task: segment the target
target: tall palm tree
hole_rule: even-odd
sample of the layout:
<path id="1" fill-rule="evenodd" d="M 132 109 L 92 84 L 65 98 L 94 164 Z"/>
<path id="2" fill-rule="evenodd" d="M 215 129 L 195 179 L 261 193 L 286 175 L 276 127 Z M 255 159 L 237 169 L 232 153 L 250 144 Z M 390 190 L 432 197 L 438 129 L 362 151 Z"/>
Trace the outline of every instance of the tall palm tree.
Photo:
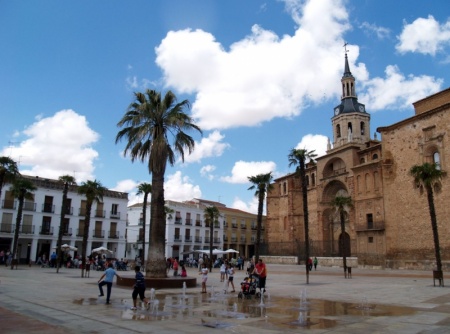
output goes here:
<path id="1" fill-rule="evenodd" d="M 18 207 L 14 235 L 12 251 L 13 260 L 11 263 L 11 269 L 14 269 L 14 264 L 18 262 L 17 256 L 18 246 L 17 248 L 20 227 L 22 219 L 23 207 L 25 199 L 33 199 L 33 192 L 37 189 L 33 182 L 27 179 L 21 178 L 17 178 L 13 183 L 10 189 L 14 197 L 18 199 Z"/>
<path id="2" fill-rule="evenodd" d="M 434 191 L 440 191 L 441 179 L 447 174 L 441 170 L 437 164 L 423 163 L 425 164 L 411 166 L 410 173 L 414 179 L 414 183 L 418 189 L 419 188 L 422 194 L 424 187 L 426 191 L 432 230 L 433 232 L 435 254 L 437 270 L 442 272 L 442 264 L 441 259 L 439 238 L 437 220 L 434 202 Z"/>
<path id="3" fill-rule="evenodd" d="M 90 220 L 93 202 L 99 203 L 103 201 L 103 196 L 107 189 L 97 180 L 91 181 L 89 180 L 85 182 L 82 182 L 78 189 L 78 193 L 86 196 L 86 209 L 84 223 L 84 227 L 82 245 L 82 252 L 81 250 L 82 258 L 82 266 L 81 277 L 84 277 L 84 270 L 86 265 L 87 247 L 87 242 L 89 234 Z"/>
<path id="4" fill-rule="evenodd" d="M 0 157 L 0 200 L 1 198 L 2 189 L 3 187 L 5 182 L 10 182 L 14 181 L 15 178 L 20 175 L 17 164 L 15 161 L 8 157 L 4 156 Z"/>
<path id="5" fill-rule="evenodd" d="M 148 160 L 148 169 L 152 176 L 152 197 L 151 206 L 150 245 L 147 266 L 149 276 L 157 278 L 166 277 L 165 246 L 165 234 L 166 220 L 164 190 L 164 179 L 167 163 L 173 166 L 176 161 L 177 152 L 183 162 L 185 148 L 190 154 L 194 150 L 195 140 L 185 131 L 196 130 L 202 133 L 199 127 L 193 123 L 193 119 L 184 110 L 190 108 L 188 99 L 178 103 L 175 95 L 169 90 L 162 98 L 161 93 L 148 89 L 145 93 L 135 92 L 135 101 L 131 103 L 126 113 L 118 123 L 118 127 L 123 127 L 116 136 L 116 143 L 126 137 L 127 141 L 124 151 L 125 155 L 129 154 L 132 161 L 139 160 L 143 162 Z"/>
<path id="6" fill-rule="evenodd" d="M 314 158 L 317 156 L 314 150 L 308 151 L 305 149 L 298 149 L 292 148 L 288 156 L 289 162 L 289 166 L 296 166 L 296 174 L 300 175 L 302 192 L 303 207 L 304 227 L 305 249 L 305 256 L 306 278 L 306 283 L 309 284 L 309 274 L 308 261 L 310 257 L 309 240 L 309 223 L 308 202 L 307 191 L 306 172 L 305 174 L 307 160 L 314 162 Z"/>
<path id="7" fill-rule="evenodd" d="M 334 207 L 339 214 L 340 220 L 341 232 L 341 236 L 340 240 L 343 260 L 344 274 L 346 277 L 347 265 L 346 259 L 347 251 L 347 247 L 345 239 L 345 220 L 347 213 L 345 208 L 352 208 L 353 206 L 351 197 L 343 196 L 336 196 L 330 203 L 332 207 Z"/>
<path id="8" fill-rule="evenodd" d="M 220 212 L 218 208 L 215 206 L 209 206 L 204 209 L 204 217 L 206 222 L 209 222 L 210 230 L 209 251 L 209 271 L 212 271 L 213 257 L 213 234 L 214 224 L 219 221 L 218 220 L 220 216 Z"/>
<path id="9" fill-rule="evenodd" d="M 57 246 L 57 261 L 56 270 L 57 274 L 59 271 L 61 260 L 62 262 L 63 251 L 61 248 L 62 242 L 64 222 L 65 216 L 67 212 L 68 207 L 67 198 L 68 191 L 70 186 L 76 185 L 76 181 L 74 177 L 69 175 L 64 175 L 59 177 L 59 182 L 63 184 L 62 203 L 61 207 L 60 220 L 58 235 Z"/>
<path id="10" fill-rule="evenodd" d="M 138 191 L 137 191 L 136 195 L 140 195 L 143 194 L 144 196 L 142 212 L 143 226 L 143 251 L 142 258 L 145 264 L 146 258 L 145 253 L 146 249 L 146 245 L 145 241 L 146 235 L 146 214 L 148 202 L 148 195 L 151 194 L 152 190 L 152 185 L 148 183 L 142 182 L 144 183 L 139 184 L 137 188 Z M 150 239 L 150 232 L 149 234 L 149 241 Z"/>
<path id="11" fill-rule="evenodd" d="M 259 259 L 260 254 L 261 234 L 262 221 L 264 202 L 266 193 L 270 191 L 273 187 L 271 183 L 273 179 L 272 172 L 265 174 L 260 174 L 253 176 L 248 177 L 248 179 L 253 185 L 247 189 L 252 190 L 256 189 L 255 194 L 258 198 L 257 228 L 256 240 L 255 251 L 255 263 L 257 263 Z"/>

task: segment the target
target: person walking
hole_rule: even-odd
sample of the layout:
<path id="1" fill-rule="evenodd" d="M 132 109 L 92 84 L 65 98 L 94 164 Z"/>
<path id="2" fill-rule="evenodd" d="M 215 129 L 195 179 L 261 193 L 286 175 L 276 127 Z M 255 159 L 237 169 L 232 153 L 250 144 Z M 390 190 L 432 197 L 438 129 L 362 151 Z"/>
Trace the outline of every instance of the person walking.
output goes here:
<path id="1" fill-rule="evenodd" d="M 202 289 L 201 293 L 206 293 L 206 284 L 208 277 L 208 270 L 205 263 L 203 263 L 202 266 L 202 268 L 199 274 L 200 275 L 201 273 L 202 277 Z"/>
<path id="2" fill-rule="evenodd" d="M 178 263 L 177 259 L 174 259 L 172 266 L 173 268 L 173 274 L 174 278 L 176 276 L 178 276 L 179 263 Z"/>
<path id="3" fill-rule="evenodd" d="M 145 303 L 145 307 L 147 310 L 150 308 L 150 304 L 149 299 L 145 297 L 145 292 L 146 288 L 145 283 L 145 279 L 141 271 L 141 267 L 139 266 L 135 266 L 135 283 L 133 289 L 132 295 L 133 303 L 133 307 L 131 307 L 131 310 L 136 310 L 137 308 L 137 296 L 139 296 L 141 301 Z"/>
<path id="4" fill-rule="evenodd" d="M 314 257 L 313 263 L 315 271 L 316 269 L 317 271 L 317 267 L 318 261 L 317 257 Z"/>
<path id="5" fill-rule="evenodd" d="M 220 269 L 220 282 L 224 282 L 225 278 L 226 270 L 227 270 L 227 266 L 225 262 L 222 262 Z"/>
<path id="6" fill-rule="evenodd" d="M 110 304 L 111 289 L 112 287 L 114 276 L 116 276 L 120 279 L 122 279 L 116 272 L 113 268 L 113 264 L 109 262 L 108 267 L 104 273 L 100 278 L 98 281 L 98 285 L 100 293 L 99 297 L 105 296 L 104 295 L 103 290 L 103 286 L 106 285 L 107 289 L 106 304 Z"/>
<path id="7" fill-rule="evenodd" d="M 231 285 L 233 289 L 231 292 L 235 292 L 235 288 L 233 280 L 234 280 L 234 269 L 232 265 L 233 264 L 228 264 L 227 275 L 228 273 L 228 279 L 227 288 L 231 283 Z"/>
<path id="8" fill-rule="evenodd" d="M 253 273 L 254 274 L 258 275 L 259 279 L 259 288 L 261 293 L 265 292 L 266 291 L 265 284 L 266 284 L 267 270 L 266 266 L 263 262 L 261 258 L 260 258 L 258 262 L 255 266 Z M 264 288 L 264 292 L 263 290 Z"/>

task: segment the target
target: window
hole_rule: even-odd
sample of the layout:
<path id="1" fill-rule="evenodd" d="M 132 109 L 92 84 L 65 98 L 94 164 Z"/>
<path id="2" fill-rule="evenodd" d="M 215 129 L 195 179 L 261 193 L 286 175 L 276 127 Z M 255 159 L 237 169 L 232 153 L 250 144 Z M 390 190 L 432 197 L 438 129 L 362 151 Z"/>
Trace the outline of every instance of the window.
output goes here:
<path id="1" fill-rule="evenodd" d="M 439 151 L 438 153 L 437 151 L 433 153 L 433 162 L 437 165 L 437 169 L 440 169 L 440 156 Z"/>
<path id="2" fill-rule="evenodd" d="M 373 237 L 368 237 L 368 243 L 373 243 Z"/>
<path id="3" fill-rule="evenodd" d="M 315 186 L 315 175 L 316 174 L 312 173 L 311 178 L 312 186 Z"/>
<path id="4" fill-rule="evenodd" d="M 377 160 L 378 159 L 378 155 L 377 154 L 373 154 L 372 159 L 373 160 Z"/>
<path id="5" fill-rule="evenodd" d="M 339 123 L 337 126 L 336 124 L 336 137 L 339 138 L 341 137 L 341 131 Z"/>
<path id="6" fill-rule="evenodd" d="M 365 124 L 366 123 L 362 122 L 360 124 L 361 135 L 364 135 L 365 133 Z"/>
<path id="7" fill-rule="evenodd" d="M 285 181 L 283 184 L 283 194 L 287 194 L 287 185 Z"/>
<path id="8" fill-rule="evenodd" d="M 373 215 L 374 214 L 370 213 L 366 215 L 367 219 L 367 228 L 369 229 L 373 229 Z"/>

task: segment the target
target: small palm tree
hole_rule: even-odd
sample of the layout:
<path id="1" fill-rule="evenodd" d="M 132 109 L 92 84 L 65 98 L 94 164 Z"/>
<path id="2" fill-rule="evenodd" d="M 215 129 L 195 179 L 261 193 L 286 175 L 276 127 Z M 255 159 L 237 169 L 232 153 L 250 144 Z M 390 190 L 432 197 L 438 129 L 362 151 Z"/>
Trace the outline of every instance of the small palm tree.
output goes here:
<path id="1" fill-rule="evenodd" d="M 144 93 L 135 93 L 135 101 L 129 106 L 127 111 L 117 125 L 122 128 L 116 136 L 116 144 L 125 137 L 127 141 L 124 151 L 125 155 L 129 154 L 132 160 L 148 161 L 148 169 L 152 176 L 152 187 L 150 238 L 150 244 L 147 267 L 147 274 L 152 277 L 159 278 L 166 277 L 165 240 L 166 217 L 164 191 L 164 180 L 167 163 L 173 166 L 176 161 L 176 152 L 183 162 L 185 149 L 191 154 L 195 145 L 195 141 L 186 131 L 196 130 L 201 133 L 200 128 L 194 124 L 192 119 L 184 110 L 190 108 L 188 99 L 178 103 L 175 95 L 169 90 L 162 98 L 161 93 L 149 89 Z"/>
<path id="2" fill-rule="evenodd" d="M 11 263 L 11 269 L 13 269 L 16 262 L 17 264 L 17 255 L 18 247 L 17 247 L 19 236 L 20 227 L 22 219 L 23 208 L 25 199 L 33 200 L 33 192 L 37 189 L 35 185 L 30 180 L 22 178 L 17 178 L 13 183 L 10 189 L 14 197 L 18 199 L 18 207 L 14 234 L 12 254 L 13 256 L 13 260 Z"/>
<path id="3" fill-rule="evenodd" d="M 20 175 L 17 164 L 15 161 L 8 157 L 3 156 L 1 157 L 0 158 L 0 199 L 1 197 L 2 189 L 6 181 L 7 182 L 13 182 L 16 177 Z"/>
<path id="4" fill-rule="evenodd" d="M 353 206 L 351 197 L 341 196 L 336 196 L 330 203 L 332 207 L 334 207 L 339 214 L 340 219 L 341 233 L 341 237 L 340 239 L 341 243 L 341 247 L 343 259 L 344 273 L 346 277 L 347 265 L 346 259 L 347 251 L 347 246 L 345 240 L 345 220 L 347 213 L 345 208 L 352 208 Z"/>
<path id="5" fill-rule="evenodd" d="M 60 218 L 60 222 L 58 234 L 57 249 L 57 259 L 56 272 L 59 273 L 60 264 L 62 260 L 63 255 L 63 251 L 61 248 L 64 229 L 64 222 L 65 216 L 67 212 L 68 207 L 67 198 L 68 191 L 70 186 L 76 185 L 76 181 L 74 177 L 69 175 L 64 175 L 59 177 L 59 182 L 64 185 L 62 196 L 62 201 Z"/>
<path id="6" fill-rule="evenodd" d="M 308 261 L 310 257 L 309 242 L 309 223 L 308 202 L 307 191 L 306 172 L 305 174 L 306 166 L 306 162 L 309 160 L 313 162 L 316 156 L 315 151 L 308 151 L 305 149 L 291 149 L 291 150 L 288 156 L 289 162 L 289 166 L 297 166 L 296 170 L 296 174 L 298 174 L 301 180 L 302 195 L 303 203 L 304 230 L 305 244 L 305 256 L 306 278 L 306 283 L 309 284 L 309 274 Z"/>
<path id="7" fill-rule="evenodd" d="M 142 258 L 145 264 L 146 258 L 146 252 L 145 254 L 146 248 L 145 238 L 146 236 L 146 214 L 148 202 L 148 195 L 151 194 L 152 190 L 152 185 L 144 182 L 144 183 L 139 184 L 137 188 L 138 190 L 136 194 L 137 195 L 139 195 L 143 194 L 144 196 L 142 212 L 143 226 L 143 251 Z M 149 241 L 150 239 L 150 232 L 149 234 Z"/>
<path id="8" fill-rule="evenodd" d="M 255 251 L 255 263 L 257 263 L 259 259 L 260 253 L 261 236 L 262 222 L 263 210 L 266 193 L 270 191 L 273 187 L 272 182 L 273 178 L 272 176 L 272 172 L 265 174 L 259 174 L 255 176 L 248 177 L 248 179 L 253 185 L 247 189 L 252 190 L 256 189 L 255 194 L 258 198 L 257 226 L 256 240 Z"/>
<path id="9" fill-rule="evenodd" d="M 89 234 L 90 220 L 93 202 L 99 203 L 103 201 L 103 196 L 106 190 L 98 180 L 90 181 L 89 180 L 85 182 L 82 182 L 78 189 L 78 193 L 86 196 L 86 210 L 84 222 L 84 227 L 82 245 L 82 266 L 81 277 L 84 278 L 84 272 L 86 264 L 87 246 L 87 242 Z"/>
<path id="10" fill-rule="evenodd" d="M 220 215 L 221 217 L 220 212 L 216 206 L 209 206 L 204 209 L 204 217 L 206 222 L 209 222 L 210 230 L 209 251 L 209 269 L 210 273 L 212 271 L 213 257 L 213 235 L 214 223 L 218 222 Z"/>
<path id="11" fill-rule="evenodd" d="M 423 192 L 424 187 L 426 191 L 432 230 L 433 232 L 435 254 L 437 270 L 442 272 L 442 263 L 441 259 L 439 238 L 437 220 L 434 202 L 434 191 L 440 191 L 441 179 L 447 174 L 441 170 L 437 164 L 425 163 L 421 165 L 415 165 L 410 169 L 410 173 L 413 177 L 415 186 Z"/>

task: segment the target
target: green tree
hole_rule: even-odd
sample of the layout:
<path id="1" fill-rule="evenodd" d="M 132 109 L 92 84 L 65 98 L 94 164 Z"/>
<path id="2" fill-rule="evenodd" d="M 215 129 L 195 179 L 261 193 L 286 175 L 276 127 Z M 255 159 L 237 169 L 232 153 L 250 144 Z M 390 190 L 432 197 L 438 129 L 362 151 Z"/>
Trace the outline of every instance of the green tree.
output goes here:
<path id="1" fill-rule="evenodd" d="M 273 179 L 272 172 L 265 174 L 260 174 L 253 176 L 248 177 L 248 179 L 253 185 L 247 189 L 252 190 L 256 189 L 255 196 L 258 197 L 257 227 L 256 239 L 255 248 L 255 263 L 257 263 L 259 259 L 260 253 L 261 236 L 262 222 L 263 210 L 266 193 L 270 191 L 273 187 L 272 182 Z"/>
<path id="2" fill-rule="evenodd" d="M 16 178 L 13 183 L 10 189 L 14 197 L 18 199 L 18 207 L 14 235 L 12 251 L 13 260 L 11 263 L 11 269 L 13 269 L 15 264 L 18 260 L 17 256 L 18 246 L 19 233 L 21 225 L 23 209 L 25 199 L 33 200 L 33 192 L 37 189 L 32 181 L 24 178 Z"/>
<path id="3" fill-rule="evenodd" d="M 293 148 L 290 152 L 288 156 L 289 162 L 289 166 L 296 166 L 296 173 L 300 178 L 301 182 L 302 194 L 303 207 L 304 227 L 305 249 L 305 256 L 306 278 L 306 283 L 309 284 L 309 274 L 308 261 L 310 257 L 309 240 L 309 223 L 308 202 L 307 191 L 306 172 L 305 174 L 307 160 L 308 161 L 316 162 L 313 160 L 317 156 L 314 150 L 308 151 L 305 149 L 297 149 Z"/>
<path id="4" fill-rule="evenodd" d="M 347 213 L 346 208 L 352 208 L 353 206 L 351 197 L 343 196 L 336 196 L 330 203 L 333 208 L 335 208 L 339 215 L 340 220 L 341 232 L 341 236 L 340 240 L 343 260 L 344 274 L 346 273 L 347 269 L 346 254 L 347 256 L 347 245 L 345 239 L 345 233 L 346 235 L 345 226 L 345 221 Z"/>
<path id="5" fill-rule="evenodd" d="M 62 201 L 60 217 L 60 221 L 58 233 L 57 248 L 57 261 L 56 270 L 58 274 L 63 255 L 63 251 L 61 248 L 64 229 L 64 222 L 65 216 L 68 212 L 69 206 L 68 208 L 67 197 L 68 191 L 70 186 L 76 185 L 76 181 L 74 177 L 69 175 L 60 176 L 58 181 L 63 184 Z"/>
<path id="6" fill-rule="evenodd" d="M 186 132 L 193 130 L 201 131 L 199 127 L 193 123 L 193 119 L 183 110 L 190 108 L 189 100 L 184 100 L 178 103 L 175 95 L 169 90 L 162 98 L 161 93 L 148 89 L 145 93 L 135 92 L 135 101 L 130 104 L 127 111 L 117 125 L 122 128 L 116 136 L 116 143 L 126 137 L 127 141 L 124 151 L 125 155 L 129 154 L 132 160 L 148 161 L 148 169 L 152 176 L 152 182 L 150 240 L 149 254 L 147 264 L 147 275 L 157 278 L 166 277 L 165 246 L 165 235 L 166 219 L 164 191 L 164 180 L 167 163 L 173 166 L 176 161 L 176 152 L 183 162 L 185 148 L 191 154 L 195 145 L 195 140 Z"/>
<path id="7" fill-rule="evenodd" d="M 103 201 L 103 196 L 107 189 L 97 180 L 91 181 L 89 180 L 85 182 L 82 182 L 78 189 L 78 193 L 86 196 L 86 209 L 84 223 L 84 227 L 82 243 L 82 252 L 81 250 L 82 258 L 82 267 L 81 276 L 83 279 L 86 264 L 87 248 L 87 242 L 89 234 L 90 220 L 93 202 L 99 203 Z"/>
<path id="8" fill-rule="evenodd" d="M 8 157 L 4 156 L 0 157 L 0 199 L 3 187 L 6 182 L 13 182 L 16 177 L 20 175 L 17 164 L 15 161 Z"/>
<path id="9" fill-rule="evenodd" d="M 442 265 L 438 229 L 436 213 L 434 202 L 434 191 L 436 192 L 440 191 L 441 185 L 441 179 L 447 174 L 441 170 L 437 164 L 425 163 L 421 165 L 415 165 L 410 169 L 410 173 L 414 180 L 415 185 L 422 193 L 424 188 L 426 192 L 433 234 L 435 254 L 437 270 L 442 272 Z"/>
<path id="10" fill-rule="evenodd" d="M 209 253 L 209 271 L 212 271 L 213 257 L 213 234 L 214 224 L 219 221 L 218 220 L 221 215 L 219 209 L 215 206 L 209 206 L 204 209 L 204 215 L 205 221 L 209 223 L 210 228 Z"/>
<path id="11" fill-rule="evenodd" d="M 143 251 L 142 258 L 145 264 L 146 258 L 146 245 L 145 241 L 146 231 L 146 214 L 148 203 L 148 195 L 151 194 L 152 190 L 152 185 L 144 182 L 138 185 L 136 195 L 144 195 L 142 212 L 143 226 Z M 150 232 L 149 234 L 149 241 L 150 239 Z"/>

